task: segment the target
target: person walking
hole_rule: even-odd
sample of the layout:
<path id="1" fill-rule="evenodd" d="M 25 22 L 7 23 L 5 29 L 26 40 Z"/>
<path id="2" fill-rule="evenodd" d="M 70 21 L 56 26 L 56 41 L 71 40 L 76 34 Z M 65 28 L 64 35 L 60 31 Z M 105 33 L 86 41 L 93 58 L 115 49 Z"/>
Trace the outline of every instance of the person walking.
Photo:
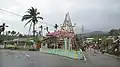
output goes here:
<path id="1" fill-rule="evenodd" d="M 92 50 L 91 50 L 93 55 L 96 56 L 97 52 L 97 44 L 93 44 L 92 46 Z"/>
<path id="2" fill-rule="evenodd" d="M 91 54 L 93 54 L 93 44 L 91 44 L 89 48 Z"/>

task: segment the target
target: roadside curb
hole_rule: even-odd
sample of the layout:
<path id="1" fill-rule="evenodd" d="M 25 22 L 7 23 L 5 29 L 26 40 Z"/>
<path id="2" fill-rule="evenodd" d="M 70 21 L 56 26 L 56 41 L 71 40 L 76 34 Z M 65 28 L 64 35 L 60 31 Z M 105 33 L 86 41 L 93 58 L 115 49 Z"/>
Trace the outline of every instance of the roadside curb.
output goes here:
<path id="1" fill-rule="evenodd" d="M 66 58 L 73 60 L 84 60 L 82 59 L 78 59 L 72 58 L 65 56 L 56 54 L 43 52 L 39 52 L 41 53 L 54 55 L 59 56 Z"/>
<path id="2" fill-rule="evenodd" d="M 77 51 L 71 51 L 71 53 L 68 49 L 68 52 L 64 50 L 59 50 L 59 51 L 55 49 L 50 50 L 50 49 L 46 50 L 40 50 L 40 52 L 48 54 L 56 55 L 68 58 L 76 60 L 84 60 L 84 58 L 81 52 L 82 51 L 75 52 Z M 67 52 L 67 53 L 66 54 L 66 52 Z"/>
<path id="3" fill-rule="evenodd" d="M 115 58 L 120 59 L 120 57 L 113 55 L 112 55 L 105 53 L 105 55 L 110 56 Z"/>

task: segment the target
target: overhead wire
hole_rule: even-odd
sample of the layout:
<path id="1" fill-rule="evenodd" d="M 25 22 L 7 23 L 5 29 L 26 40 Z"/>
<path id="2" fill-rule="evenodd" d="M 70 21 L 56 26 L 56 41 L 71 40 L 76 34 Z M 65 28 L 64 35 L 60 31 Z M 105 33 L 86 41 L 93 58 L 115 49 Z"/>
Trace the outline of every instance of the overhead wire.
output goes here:
<path id="1" fill-rule="evenodd" d="M 0 10 L 11 14 L 22 17 L 23 16 L 18 14 L 5 10 L 0 8 Z"/>
<path id="2" fill-rule="evenodd" d="M 11 14 L 21 17 L 23 17 L 23 16 L 16 13 L 5 10 L 0 8 L 0 10 Z M 54 26 L 53 24 L 43 23 L 45 22 L 37 21 L 39 22 L 47 25 Z"/>

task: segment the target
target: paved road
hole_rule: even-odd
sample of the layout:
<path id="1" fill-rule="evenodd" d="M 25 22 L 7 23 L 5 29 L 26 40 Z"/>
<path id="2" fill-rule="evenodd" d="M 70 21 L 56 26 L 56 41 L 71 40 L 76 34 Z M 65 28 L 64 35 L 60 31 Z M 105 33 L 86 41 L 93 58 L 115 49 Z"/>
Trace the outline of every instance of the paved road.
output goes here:
<path id="1" fill-rule="evenodd" d="M 85 52 L 85 56 L 87 57 L 87 61 L 79 60 L 74 60 L 66 58 L 59 56 L 54 55 L 50 55 L 38 52 L 34 52 L 20 51 L 14 51 L 4 50 L 0 50 L 0 67 L 102 67 L 100 66 L 105 67 L 120 67 L 120 60 L 117 59 L 106 55 L 98 54 L 95 56 L 94 56 L 88 51 L 89 52 Z"/>
<path id="2" fill-rule="evenodd" d="M 102 54 L 99 52 L 98 51 L 95 57 L 94 55 L 91 51 L 87 50 L 88 51 L 84 53 L 87 59 L 87 64 L 88 62 L 91 66 L 98 67 L 120 67 L 120 59 L 114 57 L 108 54 Z"/>

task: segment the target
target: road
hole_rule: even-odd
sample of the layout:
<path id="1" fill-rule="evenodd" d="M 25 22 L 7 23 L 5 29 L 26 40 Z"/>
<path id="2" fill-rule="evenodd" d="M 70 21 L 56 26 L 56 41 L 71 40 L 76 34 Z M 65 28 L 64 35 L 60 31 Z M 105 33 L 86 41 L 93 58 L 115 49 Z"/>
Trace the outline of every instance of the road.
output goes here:
<path id="1" fill-rule="evenodd" d="M 36 52 L 32 51 L 34 52 L 30 51 L 32 52 L 28 51 L 14 51 L 4 50 L 0 50 L 0 67 L 120 67 L 120 60 L 113 57 L 101 54 L 100 53 L 95 56 L 92 55 L 89 51 L 85 52 L 85 55 L 87 59 L 86 61 L 80 60 L 74 60 L 59 56 L 46 54 L 44 53 Z"/>

